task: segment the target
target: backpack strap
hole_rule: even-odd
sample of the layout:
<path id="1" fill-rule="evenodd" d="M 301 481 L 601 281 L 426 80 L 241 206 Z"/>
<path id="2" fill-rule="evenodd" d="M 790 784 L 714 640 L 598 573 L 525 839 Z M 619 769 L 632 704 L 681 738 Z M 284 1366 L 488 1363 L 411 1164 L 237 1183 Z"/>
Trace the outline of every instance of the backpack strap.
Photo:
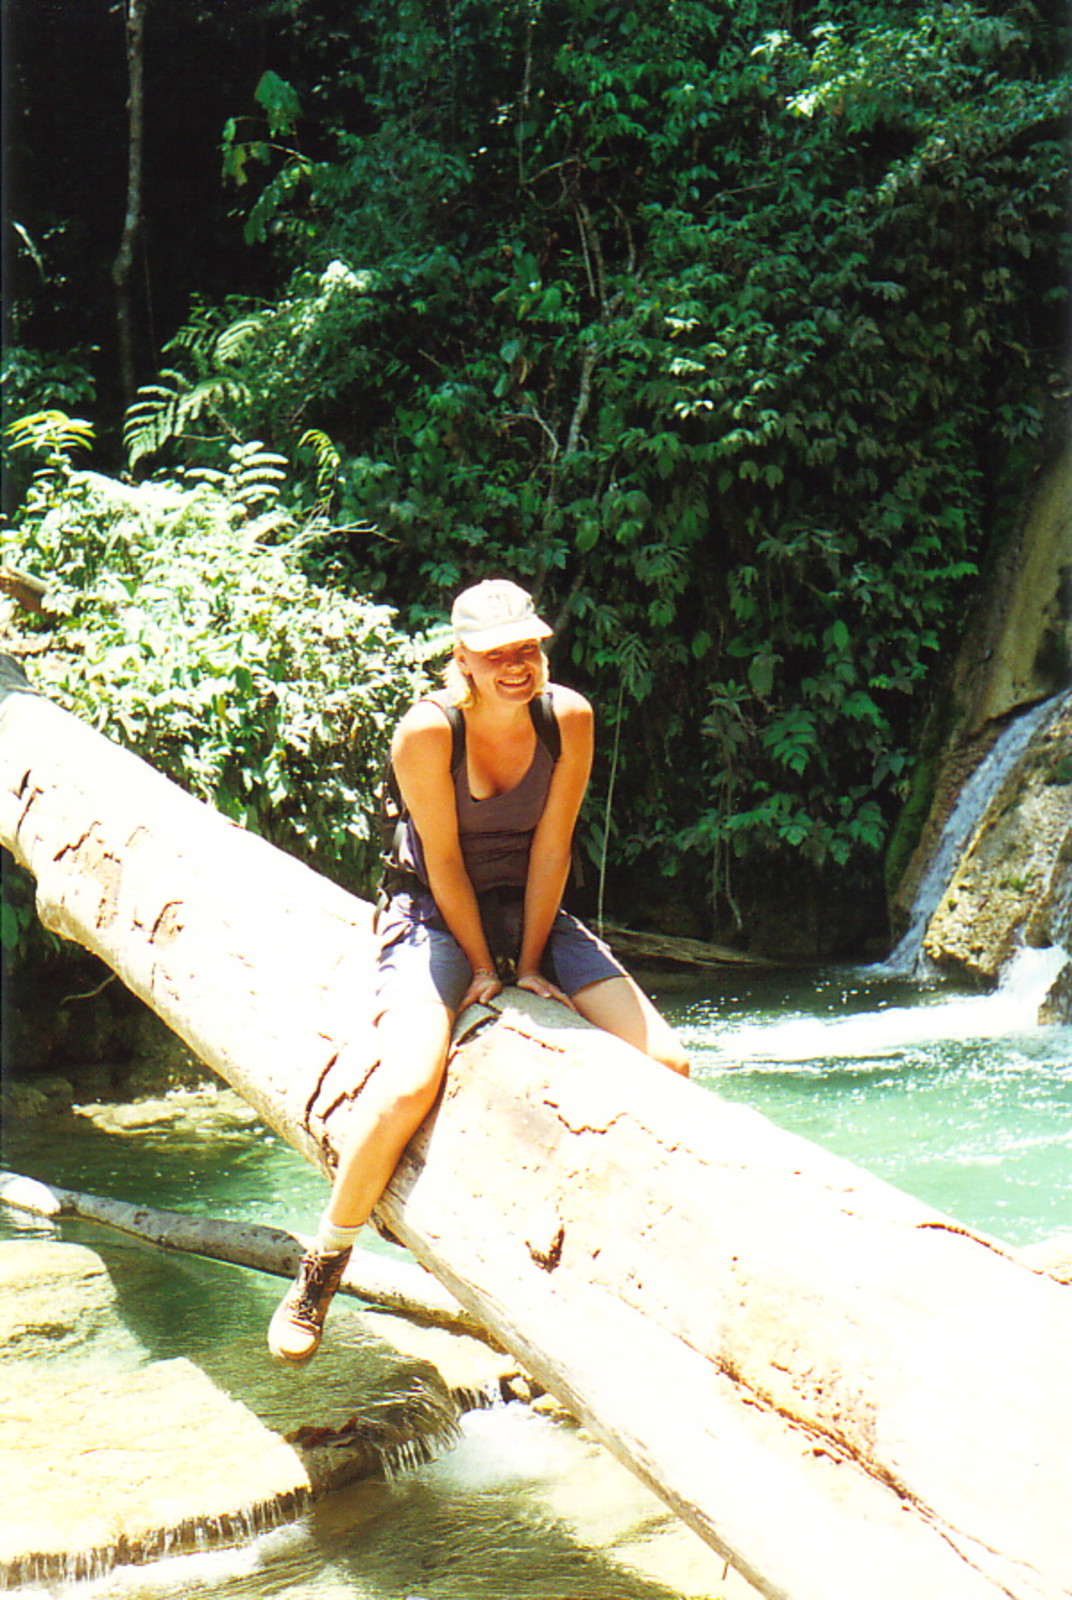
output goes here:
<path id="1" fill-rule="evenodd" d="M 466 730 L 463 712 L 459 706 L 449 702 L 445 704 L 435 701 L 445 713 L 451 729 L 452 745 L 450 769 L 452 776 L 456 774 L 465 758 L 466 746 Z"/>
<path id="2" fill-rule="evenodd" d="M 389 751 L 384 766 L 381 787 L 381 814 L 385 802 L 391 807 L 391 840 L 384 838 L 385 847 L 390 855 L 397 855 L 398 829 L 409 819 Z M 465 729 L 464 718 L 460 708 L 452 704 L 444 704 L 429 697 L 444 713 L 451 730 L 452 743 L 450 769 L 452 776 L 457 772 L 465 756 Z"/>
<path id="3" fill-rule="evenodd" d="M 553 761 L 557 762 L 561 753 L 561 732 L 549 691 L 546 690 L 529 702 L 530 716 L 538 738 L 548 750 Z"/>

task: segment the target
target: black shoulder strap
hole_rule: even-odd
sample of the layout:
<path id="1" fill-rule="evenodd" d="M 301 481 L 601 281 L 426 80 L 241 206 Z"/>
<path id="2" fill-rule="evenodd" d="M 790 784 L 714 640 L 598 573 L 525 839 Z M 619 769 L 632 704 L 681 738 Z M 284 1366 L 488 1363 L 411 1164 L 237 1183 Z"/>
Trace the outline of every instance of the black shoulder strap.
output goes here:
<path id="1" fill-rule="evenodd" d="M 546 746 L 554 762 L 558 760 L 561 752 L 561 731 L 553 707 L 550 693 L 546 690 L 530 701 L 529 706 L 531 719 L 539 740 Z"/>
<path id="2" fill-rule="evenodd" d="M 450 727 L 452 743 L 450 767 L 452 775 L 457 772 L 465 756 L 466 741 L 464 717 L 460 708 L 451 703 L 444 703 L 429 696 L 444 714 Z M 391 757 L 389 752 L 385 760 L 383 780 L 381 787 L 381 801 L 389 801 L 393 814 L 390 820 L 390 831 L 392 843 L 397 841 L 396 821 L 404 823 L 407 815 Z"/>
<path id="3" fill-rule="evenodd" d="M 452 703 L 443 703 L 437 700 L 436 703 L 445 714 L 451 729 L 452 745 L 450 768 L 452 775 L 456 773 L 464 760 L 466 747 L 466 734 L 464 716 L 461 708 Z"/>

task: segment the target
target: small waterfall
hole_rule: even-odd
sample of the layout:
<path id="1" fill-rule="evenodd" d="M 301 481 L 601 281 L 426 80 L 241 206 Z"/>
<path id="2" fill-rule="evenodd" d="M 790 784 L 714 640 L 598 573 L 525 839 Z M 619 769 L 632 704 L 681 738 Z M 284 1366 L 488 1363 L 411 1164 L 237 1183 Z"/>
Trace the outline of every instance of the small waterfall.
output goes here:
<path id="1" fill-rule="evenodd" d="M 1062 693 L 1030 708 L 1004 729 L 992 748 L 962 788 L 918 888 L 907 931 L 882 966 L 890 974 L 912 976 L 923 966 L 923 945 L 929 921 L 941 901 L 962 856 L 1002 784 L 1016 766 L 1033 737 L 1043 727 L 1066 697 Z"/>

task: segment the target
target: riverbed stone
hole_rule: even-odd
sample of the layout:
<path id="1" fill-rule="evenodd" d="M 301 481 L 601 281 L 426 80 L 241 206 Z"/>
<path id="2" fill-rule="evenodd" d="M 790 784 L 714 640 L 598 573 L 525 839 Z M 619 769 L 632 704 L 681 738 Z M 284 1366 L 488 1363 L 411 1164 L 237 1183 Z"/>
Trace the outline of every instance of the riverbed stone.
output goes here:
<path id="1" fill-rule="evenodd" d="M 0 1387 L 13 1362 L 43 1362 L 85 1353 L 96 1341 L 114 1338 L 117 1322 L 116 1291 L 104 1262 L 96 1253 L 81 1246 L 41 1237 L 7 1241 L 0 1248 Z"/>
<path id="2" fill-rule="evenodd" d="M 222 1524 L 239 1513 L 252 1524 L 283 1496 L 299 1496 L 304 1475 L 294 1447 L 267 1427 L 249 1408 L 224 1393 L 193 1362 L 179 1358 L 89 1383 L 64 1384 L 43 1379 L 5 1397 L 0 1454 L 0 1491 L 7 1514 L 0 1532 L 0 1561 L 9 1583 L 59 1575 L 85 1576 L 116 1564 L 160 1554 L 202 1525 Z"/>
<path id="3" fill-rule="evenodd" d="M 484 1344 L 336 1302 L 317 1361 L 302 1369 L 274 1365 L 259 1339 L 155 1361 L 124 1327 L 115 1285 L 103 1260 L 88 1246 L 34 1237 L 0 1244 L 0 1588 L 39 1579 L 84 1576 L 202 1542 L 228 1542 L 287 1519 L 331 1488 L 429 1460 L 456 1438 L 461 1405 L 499 1391 L 513 1363 Z"/>

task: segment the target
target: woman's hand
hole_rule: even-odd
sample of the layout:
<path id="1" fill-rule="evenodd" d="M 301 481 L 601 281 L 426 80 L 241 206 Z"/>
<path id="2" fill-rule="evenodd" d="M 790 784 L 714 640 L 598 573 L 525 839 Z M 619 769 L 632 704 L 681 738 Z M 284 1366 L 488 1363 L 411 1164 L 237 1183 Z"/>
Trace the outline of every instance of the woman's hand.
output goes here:
<path id="1" fill-rule="evenodd" d="M 501 992 L 503 986 L 495 972 L 489 969 L 476 969 L 473 973 L 468 987 L 459 1004 L 458 1015 L 472 1004 L 486 1004 Z"/>
<path id="2" fill-rule="evenodd" d="M 577 1013 L 577 1008 L 571 999 L 539 972 L 528 972 L 517 975 L 516 986 L 537 995 L 558 1002 Z"/>

